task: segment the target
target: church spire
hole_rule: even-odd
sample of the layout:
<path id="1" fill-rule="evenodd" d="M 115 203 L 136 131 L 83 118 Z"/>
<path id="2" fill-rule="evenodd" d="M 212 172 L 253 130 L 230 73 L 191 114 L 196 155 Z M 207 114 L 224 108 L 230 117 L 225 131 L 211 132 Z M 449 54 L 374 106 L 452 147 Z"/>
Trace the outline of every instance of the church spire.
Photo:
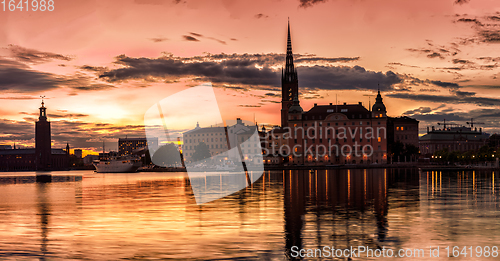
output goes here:
<path id="1" fill-rule="evenodd" d="M 288 20 L 288 30 L 287 43 L 286 62 L 284 78 L 287 82 L 291 82 L 297 78 L 297 76 L 296 72 L 294 68 L 293 59 L 292 45 L 291 43 L 290 24 Z"/>
<path id="2" fill-rule="evenodd" d="M 293 100 L 296 96 L 298 101 L 298 81 L 297 72 L 294 67 L 293 60 L 293 56 L 291 40 L 290 26 L 290 22 L 288 20 L 287 41 L 286 62 L 284 72 L 282 68 L 282 97 L 281 122 L 281 126 L 284 127 L 288 126 L 288 117 L 289 109 L 293 104 Z"/>

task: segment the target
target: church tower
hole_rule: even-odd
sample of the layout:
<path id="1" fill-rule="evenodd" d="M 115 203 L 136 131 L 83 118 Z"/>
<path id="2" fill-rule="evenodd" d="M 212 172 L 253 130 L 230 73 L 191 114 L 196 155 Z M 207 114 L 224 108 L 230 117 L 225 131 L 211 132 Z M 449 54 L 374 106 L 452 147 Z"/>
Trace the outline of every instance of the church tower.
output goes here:
<path id="1" fill-rule="evenodd" d="M 298 97 L 298 83 L 297 72 L 294 67 L 293 61 L 293 57 L 290 32 L 290 25 L 288 21 L 288 35 L 287 42 L 286 63 L 284 72 L 282 71 L 282 94 L 281 125 L 282 127 L 286 127 L 288 124 L 288 118 L 289 108 L 292 106 L 294 97 Z"/>
<path id="2" fill-rule="evenodd" d="M 36 162 L 37 170 L 46 170 L 50 169 L 51 161 L 51 136 L 50 123 L 47 119 L 46 112 L 46 107 L 44 107 L 43 97 L 41 104 L 39 118 L 35 125 L 35 144 Z"/>
<path id="3" fill-rule="evenodd" d="M 380 90 L 378 90 L 378 94 L 376 98 L 376 101 L 372 108 L 372 116 L 375 118 L 380 118 L 388 116 L 385 114 L 387 113 L 386 108 L 383 102 L 383 98 L 381 97 Z"/>

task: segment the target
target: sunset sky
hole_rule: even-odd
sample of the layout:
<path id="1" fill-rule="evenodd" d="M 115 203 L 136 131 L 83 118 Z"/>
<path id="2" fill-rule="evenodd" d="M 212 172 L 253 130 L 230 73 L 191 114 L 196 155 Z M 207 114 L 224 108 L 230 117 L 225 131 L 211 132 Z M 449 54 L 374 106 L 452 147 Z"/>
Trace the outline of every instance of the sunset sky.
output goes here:
<path id="1" fill-rule="evenodd" d="M 223 119 L 241 118 L 267 125 L 280 124 L 280 79 L 286 48 L 287 19 L 290 19 L 293 51 L 298 74 L 301 105 L 307 111 L 315 103 L 322 104 L 339 102 L 373 104 L 379 83 L 389 116 L 409 116 L 420 120 L 421 132 L 444 119 L 463 125 L 472 118 L 486 124 L 478 125 L 490 133 L 500 133 L 500 2 L 496 0 L 286 0 L 245 1 L 229 0 L 122 0 L 110 1 L 72 0 L 55 0 L 55 11 L 0 11 L 0 144 L 34 146 L 34 123 L 37 118 L 41 95 L 47 96 L 45 103 L 52 126 L 53 147 L 62 148 L 68 141 L 72 148 L 101 151 L 103 139 L 108 149 L 116 149 L 118 137 L 144 137 L 144 113 L 157 102 L 179 91 L 205 83 L 213 84 Z M 179 133 L 195 126 L 176 126 Z"/>

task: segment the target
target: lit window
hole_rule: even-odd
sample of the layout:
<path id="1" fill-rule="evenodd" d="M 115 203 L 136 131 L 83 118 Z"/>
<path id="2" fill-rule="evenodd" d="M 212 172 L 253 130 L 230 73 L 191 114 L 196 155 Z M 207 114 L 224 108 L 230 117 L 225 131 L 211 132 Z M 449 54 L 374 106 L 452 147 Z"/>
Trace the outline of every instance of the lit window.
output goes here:
<path id="1" fill-rule="evenodd" d="M 378 142 L 381 142 L 381 137 L 378 137 Z"/>

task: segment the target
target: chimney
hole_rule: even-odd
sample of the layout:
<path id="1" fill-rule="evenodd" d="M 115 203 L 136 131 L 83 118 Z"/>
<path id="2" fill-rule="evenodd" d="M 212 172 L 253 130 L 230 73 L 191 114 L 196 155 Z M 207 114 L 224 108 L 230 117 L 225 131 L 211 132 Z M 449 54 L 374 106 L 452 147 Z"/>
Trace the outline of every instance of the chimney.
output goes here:
<path id="1" fill-rule="evenodd" d="M 317 103 L 314 103 L 314 107 L 318 106 L 317 105 Z"/>
<path id="2" fill-rule="evenodd" d="M 332 103 L 329 103 L 329 105 L 332 105 Z"/>
<path id="3" fill-rule="evenodd" d="M 344 104 L 345 105 L 347 105 L 345 101 Z"/>
<path id="4" fill-rule="evenodd" d="M 242 124 L 242 122 L 241 118 L 237 118 L 237 124 Z"/>
<path id="5" fill-rule="evenodd" d="M 362 106 L 362 102 L 358 102 L 360 103 L 358 104 Z"/>

